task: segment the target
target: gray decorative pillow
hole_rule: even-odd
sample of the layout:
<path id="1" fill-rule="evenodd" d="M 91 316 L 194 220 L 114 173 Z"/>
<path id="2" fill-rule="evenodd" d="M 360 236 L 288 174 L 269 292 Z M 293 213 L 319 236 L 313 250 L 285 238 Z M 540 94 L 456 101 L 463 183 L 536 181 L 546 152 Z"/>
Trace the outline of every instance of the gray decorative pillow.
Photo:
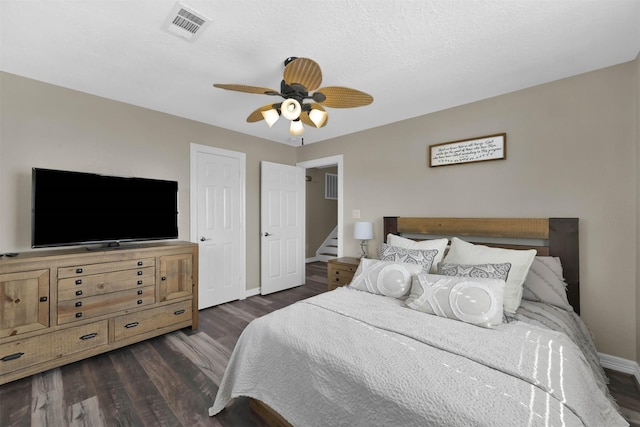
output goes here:
<path id="1" fill-rule="evenodd" d="M 409 249 L 397 247 L 382 243 L 381 246 L 380 260 L 392 261 L 408 263 L 420 265 L 424 273 L 429 273 L 434 260 L 439 251 L 437 249 L 427 250 Z"/>
<path id="2" fill-rule="evenodd" d="M 523 283 L 534 258 L 537 254 L 536 249 L 524 250 L 517 250 L 491 247 L 470 243 L 453 236 L 449 250 L 443 261 L 447 263 L 463 264 L 510 263 L 511 267 L 506 283 L 504 298 L 504 312 L 510 315 L 514 315 L 520 304 L 522 298 L 523 288 Z"/>
<path id="3" fill-rule="evenodd" d="M 434 275 L 428 274 L 420 274 L 413 277 L 411 292 L 404 304 L 408 307 L 426 313 L 461 321 L 479 326 L 491 328 L 502 323 L 503 317 L 503 302 L 505 286 L 505 281 L 500 279 L 493 279 L 469 277 Z"/>
<path id="4" fill-rule="evenodd" d="M 396 262 L 376 260 L 363 258 L 360 262 L 353 279 L 348 287 L 375 294 L 398 298 L 406 297 L 411 289 L 411 282 L 412 276 L 420 273 L 421 269 L 420 265 Z"/>
<path id="5" fill-rule="evenodd" d="M 442 275 L 494 279 L 498 279 L 506 281 L 511 267 L 511 263 L 485 264 L 457 264 L 441 262 L 442 263 L 438 263 L 438 274 Z"/>
<path id="6" fill-rule="evenodd" d="M 573 310 L 568 301 L 566 291 L 566 283 L 563 277 L 563 269 L 559 258 L 547 256 L 536 256 L 532 264 L 524 283 L 523 292 L 523 299 L 536 302 L 541 302 L 556 306 L 564 309 Z"/>
<path id="7" fill-rule="evenodd" d="M 424 250 L 438 250 L 438 253 L 435 258 L 430 272 L 436 274 L 437 265 L 444 257 L 449 240 L 446 238 L 417 241 L 389 233 L 387 236 L 386 242 L 388 245 L 407 249 Z"/>

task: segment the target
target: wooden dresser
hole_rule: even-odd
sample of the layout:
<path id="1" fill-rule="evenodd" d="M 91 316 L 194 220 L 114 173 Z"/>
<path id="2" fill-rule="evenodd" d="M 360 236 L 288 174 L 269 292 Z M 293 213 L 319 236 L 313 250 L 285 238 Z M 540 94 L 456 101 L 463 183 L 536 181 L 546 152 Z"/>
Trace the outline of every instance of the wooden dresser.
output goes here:
<path id="1" fill-rule="evenodd" d="M 338 287 L 348 285 L 352 280 L 360 261 L 358 258 L 348 257 L 330 259 L 327 266 L 328 276 L 328 290 L 330 291 Z"/>
<path id="2" fill-rule="evenodd" d="M 84 248 L 26 252 L 15 257 L 0 260 L 0 385 L 11 381 L 185 327 L 197 328 L 197 244 L 185 242 L 155 243 L 109 250 L 88 250 Z"/>

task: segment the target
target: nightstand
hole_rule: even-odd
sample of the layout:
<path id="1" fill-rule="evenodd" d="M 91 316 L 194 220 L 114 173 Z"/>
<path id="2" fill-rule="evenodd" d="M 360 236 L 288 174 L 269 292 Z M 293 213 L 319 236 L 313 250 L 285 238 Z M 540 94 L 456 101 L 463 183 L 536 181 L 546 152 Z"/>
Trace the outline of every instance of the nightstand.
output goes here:
<path id="1" fill-rule="evenodd" d="M 359 258 L 349 257 L 342 257 L 329 260 L 327 268 L 328 272 L 328 290 L 330 291 L 335 289 L 338 287 L 348 285 L 352 280 L 355 272 L 359 264 L 360 260 Z"/>

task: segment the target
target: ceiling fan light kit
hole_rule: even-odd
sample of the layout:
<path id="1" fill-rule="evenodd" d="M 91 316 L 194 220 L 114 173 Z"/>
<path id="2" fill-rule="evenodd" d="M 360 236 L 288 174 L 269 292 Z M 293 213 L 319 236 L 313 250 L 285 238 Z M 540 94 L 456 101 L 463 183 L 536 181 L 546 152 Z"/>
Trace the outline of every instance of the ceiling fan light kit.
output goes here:
<path id="1" fill-rule="evenodd" d="M 291 122 L 290 129 L 289 131 L 291 135 L 296 136 L 302 135 L 304 131 L 303 123 L 299 120 L 292 120 Z"/>
<path id="2" fill-rule="evenodd" d="M 277 110 L 274 108 L 265 111 L 261 111 L 261 113 L 265 121 L 270 128 L 271 128 L 279 118 L 279 114 Z"/>
<path id="3" fill-rule="evenodd" d="M 281 109 L 281 113 L 283 117 L 289 120 L 297 120 L 300 116 L 302 109 L 300 103 L 296 99 L 290 98 L 282 102 Z"/>
<path id="4" fill-rule="evenodd" d="M 354 89 L 338 86 L 319 88 L 322 81 L 322 74 L 319 65 L 314 61 L 308 58 L 289 57 L 284 62 L 285 67 L 280 92 L 269 88 L 232 84 L 214 84 L 215 87 L 227 90 L 281 97 L 285 100 L 280 104 L 268 104 L 251 113 L 247 118 L 247 122 L 256 122 L 264 119 L 268 126 L 272 127 L 281 115 L 291 122 L 289 131 L 291 135 L 298 136 L 304 132 L 303 123 L 317 128 L 325 126 L 328 121 L 328 114 L 323 107 L 342 108 L 352 108 L 368 105 L 373 102 L 373 96 Z M 304 100 L 313 100 L 306 104 Z"/>
<path id="5" fill-rule="evenodd" d="M 324 111 L 317 109 L 311 109 L 311 110 L 308 115 L 309 115 L 310 120 L 314 123 L 314 125 L 318 128 L 323 126 L 327 119 L 328 114 Z"/>

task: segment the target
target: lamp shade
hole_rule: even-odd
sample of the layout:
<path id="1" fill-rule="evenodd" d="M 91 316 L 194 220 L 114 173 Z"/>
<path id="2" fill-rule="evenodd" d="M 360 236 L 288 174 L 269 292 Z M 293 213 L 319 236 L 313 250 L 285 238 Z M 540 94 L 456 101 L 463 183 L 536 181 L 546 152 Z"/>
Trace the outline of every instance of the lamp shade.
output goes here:
<path id="1" fill-rule="evenodd" d="M 289 120 L 294 120 L 298 119 L 302 111 L 300 103 L 294 99 L 290 98 L 281 103 L 281 112 L 282 116 Z"/>
<path id="2" fill-rule="evenodd" d="M 354 229 L 354 239 L 361 240 L 369 240 L 373 238 L 373 227 L 371 222 L 359 221 L 355 222 Z"/>
<path id="3" fill-rule="evenodd" d="M 269 127 L 272 127 L 274 123 L 278 120 L 279 116 L 279 115 L 278 111 L 274 108 L 265 111 L 261 111 L 262 115 Z"/>
<path id="4" fill-rule="evenodd" d="M 292 122 L 291 120 L 290 130 L 289 130 L 291 135 L 298 136 L 303 134 L 304 132 L 304 127 L 301 121 L 299 120 L 293 120 Z"/>
<path id="5" fill-rule="evenodd" d="M 324 111 L 317 109 L 312 109 L 309 113 L 309 118 L 314 124 L 317 128 L 322 127 L 325 122 L 327 118 L 327 113 Z"/>

